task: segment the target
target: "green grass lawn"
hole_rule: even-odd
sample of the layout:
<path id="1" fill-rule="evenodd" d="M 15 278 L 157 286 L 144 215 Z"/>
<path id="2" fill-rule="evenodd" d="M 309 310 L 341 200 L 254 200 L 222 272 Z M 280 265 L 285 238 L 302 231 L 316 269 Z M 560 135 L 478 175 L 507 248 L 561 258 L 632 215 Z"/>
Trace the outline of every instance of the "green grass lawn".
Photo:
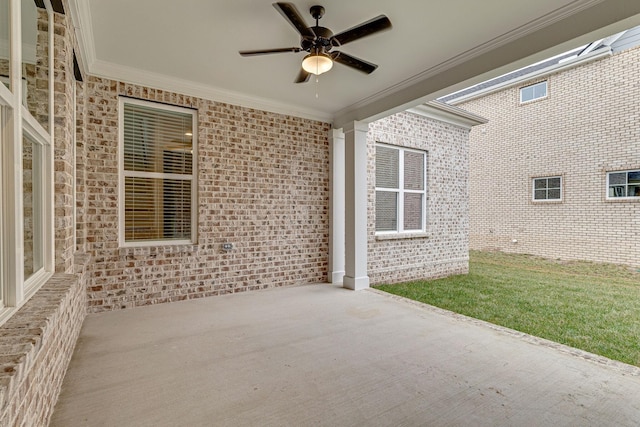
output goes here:
<path id="1" fill-rule="evenodd" d="M 583 262 L 562 262 L 524 255 L 471 251 L 470 256 L 470 274 L 434 280 L 391 285 L 380 285 L 378 289 L 550 340 L 588 351 L 633 365 L 640 366 L 640 272 L 629 267 Z"/>

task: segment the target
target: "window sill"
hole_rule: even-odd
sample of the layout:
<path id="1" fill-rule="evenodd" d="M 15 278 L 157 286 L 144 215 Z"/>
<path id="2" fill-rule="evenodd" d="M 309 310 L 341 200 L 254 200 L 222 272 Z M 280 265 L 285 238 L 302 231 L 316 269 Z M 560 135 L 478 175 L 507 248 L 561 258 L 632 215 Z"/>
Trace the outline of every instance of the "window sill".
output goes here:
<path id="1" fill-rule="evenodd" d="M 198 251 L 198 244 L 165 245 L 159 244 L 156 246 L 135 246 L 119 247 L 119 256 L 154 256 L 159 254 L 180 253 L 193 253 Z"/>
<path id="2" fill-rule="evenodd" d="M 610 197 L 612 198 L 606 197 L 606 202 L 618 203 L 622 202 L 623 203 L 636 203 L 640 202 L 640 197 Z"/>
<path id="3" fill-rule="evenodd" d="M 411 232 L 409 233 L 400 233 L 378 234 L 377 233 L 375 237 L 376 241 L 394 240 L 413 239 L 422 239 L 431 237 L 429 232 Z"/>
<path id="4" fill-rule="evenodd" d="M 532 200 L 532 203 L 535 204 L 559 204 L 565 202 L 561 199 L 539 199 L 537 200 Z"/>

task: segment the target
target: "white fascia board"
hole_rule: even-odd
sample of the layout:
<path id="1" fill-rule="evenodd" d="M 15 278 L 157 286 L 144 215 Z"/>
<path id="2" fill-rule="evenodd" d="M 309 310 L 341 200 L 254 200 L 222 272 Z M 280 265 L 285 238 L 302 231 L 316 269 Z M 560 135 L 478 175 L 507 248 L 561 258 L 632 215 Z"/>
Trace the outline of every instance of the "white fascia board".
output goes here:
<path id="1" fill-rule="evenodd" d="M 462 127 L 467 129 L 471 129 L 474 126 L 486 123 L 489 121 L 488 120 L 480 116 L 438 101 L 430 101 L 428 102 L 407 110 L 408 112 L 423 116 L 435 120 Z"/>
<path id="2" fill-rule="evenodd" d="M 577 56 L 570 60 L 553 65 L 548 67 L 519 77 L 512 80 L 506 81 L 470 94 L 448 101 L 447 104 L 455 105 L 485 96 L 492 93 L 521 84 L 527 81 L 540 78 L 585 64 L 606 57 L 611 56 L 613 52 L 610 46 L 597 50 L 583 56 Z"/>

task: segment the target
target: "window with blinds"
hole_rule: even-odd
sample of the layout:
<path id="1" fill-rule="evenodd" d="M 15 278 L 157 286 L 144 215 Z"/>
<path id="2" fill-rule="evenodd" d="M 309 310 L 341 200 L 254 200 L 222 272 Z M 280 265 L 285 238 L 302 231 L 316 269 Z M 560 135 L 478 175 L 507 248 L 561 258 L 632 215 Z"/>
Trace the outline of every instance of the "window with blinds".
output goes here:
<path id="1" fill-rule="evenodd" d="M 125 245 L 132 243 L 188 243 L 195 242 L 195 196 L 196 190 L 195 165 L 196 115 L 194 110 L 135 100 L 121 98 L 121 174 L 122 178 L 121 199 L 121 242 Z"/>
<path id="2" fill-rule="evenodd" d="M 426 152 L 377 144 L 376 149 L 376 232 L 409 232 L 424 231 L 426 224 Z"/>

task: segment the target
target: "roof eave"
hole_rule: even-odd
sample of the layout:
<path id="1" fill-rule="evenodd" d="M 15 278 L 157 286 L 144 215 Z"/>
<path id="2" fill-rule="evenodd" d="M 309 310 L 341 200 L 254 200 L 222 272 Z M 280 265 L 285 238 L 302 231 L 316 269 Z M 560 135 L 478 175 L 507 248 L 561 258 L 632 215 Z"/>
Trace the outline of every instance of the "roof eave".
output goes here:
<path id="1" fill-rule="evenodd" d="M 591 52 L 582 56 L 578 56 L 573 59 L 561 62 L 540 70 L 518 77 L 514 79 L 499 83 L 494 86 L 488 87 L 473 93 L 449 100 L 447 104 L 456 105 L 494 93 L 523 83 L 527 81 L 541 78 L 549 75 L 555 73 L 579 66 L 606 57 L 613 55 L 612 47 L 607 46 Z"/>
<path id="2" fill-rule="evenodd" d="M 433 119 L 439 121 L 470 129 L 474 126 L 486 123 L 489 121 L 488 120 L 478 115 L 469 112 L 462 109 L 437 100 L 433 100 L 413 108 L 406 110 L 409 112 Z"/>

